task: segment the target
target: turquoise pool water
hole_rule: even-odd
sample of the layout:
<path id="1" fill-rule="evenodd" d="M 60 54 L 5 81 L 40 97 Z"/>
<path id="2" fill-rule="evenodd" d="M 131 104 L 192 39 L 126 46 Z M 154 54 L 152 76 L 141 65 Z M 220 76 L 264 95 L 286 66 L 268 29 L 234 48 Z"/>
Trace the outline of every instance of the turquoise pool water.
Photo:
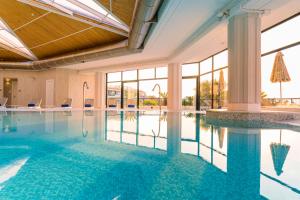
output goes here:
<path id="1" fill-rule="evenodd" d="M 300 133 L 287 127 L 279 126 L 266 126 L 247 128 L 241 123 L 237 122 L 228 127 L 212 122 L 207 123 L 205 117 L 192 113 L 139 112 L 95 111 L 73 112 L 0 112 L 0 200 L 31 199 L 79 199 L 179 199 L 300 199 Z"/>

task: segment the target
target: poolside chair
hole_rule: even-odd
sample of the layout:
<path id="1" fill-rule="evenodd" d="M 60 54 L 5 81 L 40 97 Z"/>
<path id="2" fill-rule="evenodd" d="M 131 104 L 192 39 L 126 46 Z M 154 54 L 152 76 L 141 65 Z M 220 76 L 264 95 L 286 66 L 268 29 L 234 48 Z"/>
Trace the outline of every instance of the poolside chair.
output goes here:
<path id="1" fill-rule="evenodd" d="M 88 98 L 86 100 L 85 98 L 84 107 L 84 108 L 91 109 L 95 108 L 94 107 L 94 99 Z"/>
<path id="2" fill-rule="evenodd" d="M 41 107 L 42 99 L 34 99 L 30 101 L 29 100 L 28 107 L 29 108 L 35 108 L 40 109 Z"/>
<path id="3" fill-rule="evenodd" d="M 6 108 L 6 106 L 8 99 L 7 97 L 4 97 L 0 98 L 0 110 L 2 108 Z"/>
<path id="4" fill-rule="evenodd" d="M 62 108 L 72 108 L 72 98 L 66 98 L 62 104 L 61 105 Z"/>
<path id="5" fill-rule="evenodd" d="M 130 108 L 135 108 L 135 105 L 133 104 L 128 104 L 127 107 Z"/>

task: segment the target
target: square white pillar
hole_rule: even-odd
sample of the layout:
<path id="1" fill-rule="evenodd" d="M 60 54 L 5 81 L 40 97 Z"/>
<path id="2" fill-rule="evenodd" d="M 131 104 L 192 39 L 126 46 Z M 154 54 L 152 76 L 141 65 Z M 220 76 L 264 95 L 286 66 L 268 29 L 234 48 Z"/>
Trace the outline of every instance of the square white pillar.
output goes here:
<path id="1" fill-rule="evenodd" d="M 96 98 L 95 103 L 96 101 L 96 107 L 101 109 L 105 109 L 106 107 L 106 74 L 103 72 L 97 72 L 96 75 L 96 88 L 95 86 L 96 92 Z"/>
<path id="2" fill-rule="evenodd" d="M 260 15 L 257 13 L 247 13 L 235 16 L 229 19 L 228 30 L 228 60 L 229 64 L 228 83 L 228 110 L 235 111 L 240 111 L 255 112 L 260 111 L 261 72 L 261 22 Z"/>
<path id="3" fill-rule="evenodd" d="M 167 100 L 168 106 L 167 106 L 169 111 L 177 111 L 181 110 L 182 106 L 181 100 L 182 96 L 181 94 L 182 92 L 182 81 L 181 64 L 177 63 L 171 63 L 169 64 L 168 65 L 168 95 Z"/>

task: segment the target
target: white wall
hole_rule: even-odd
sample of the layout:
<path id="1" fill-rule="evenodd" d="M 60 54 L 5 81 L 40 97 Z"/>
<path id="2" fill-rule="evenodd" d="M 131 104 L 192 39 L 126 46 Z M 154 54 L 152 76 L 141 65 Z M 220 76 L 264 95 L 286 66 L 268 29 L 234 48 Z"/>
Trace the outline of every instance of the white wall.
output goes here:
<path id="1" fill-rule="evenodd" d="M 53 69 L 45 71 L 35 71 L 13 70 L 4 70 L 0 71 L 0 96 L 3 97 L 3 82 L 4 78 L 13 78 L 18 80 L 18 97 L 17 104 L 20 106 L 26 106 L 31 99 L 37 99 L 42 98 L 42 106 L 46 105 L 45 104 L 46 94 L 46 80 L 50 79 L 54 79 L 55 88 L 54 95 L 54 103 L 57 107 L 61 105 L 65 98 L 73 98 L 73 107 L 78 108 L 82 107 L 82 86 L 84 81 L 87 81 L 90 88 L 89 90 L 86 90 L 86 94 L 85 98 L 95 98 L 95 74 L 89 74 L 87 75 L 78 73 L 77 71 L 68 69 Z"/>

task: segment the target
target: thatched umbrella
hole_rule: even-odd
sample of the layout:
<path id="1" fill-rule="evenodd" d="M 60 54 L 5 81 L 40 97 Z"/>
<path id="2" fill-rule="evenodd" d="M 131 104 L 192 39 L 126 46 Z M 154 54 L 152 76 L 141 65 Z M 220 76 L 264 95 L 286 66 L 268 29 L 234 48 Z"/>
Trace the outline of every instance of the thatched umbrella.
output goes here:
<path id="1" fill-rule="evenodd" d="M 272 73 L 270 79 L 272 83 L 280 82 L 280 98 L 282 98 L 282 90 L 281 83 L 283 82 L 287 82 L 291 80 L 288 72 L 283 59 L 283 55 L 281 51 L 279 51 L 276 55 L 275 60 L 273 66 Z"/>
<path id="2" fill-rule="evenodd" d="M 224 74 L 222 69 L 221 68 L 219 77 L 218 90 L 219 104 L 219 108 L 223 107 L 222 106 L 221 100 L 222 96 L 222 95 L 224 92 L 225 87 Z"/>
<path id="3" fill-rule="evenodd" d="M 270 148 L 271 151 L 274 168 L 274 169 L 279 177 L 283 171 L 283 166 L 290 148 L 290 146 L 285 144 L 281 144 L 281 138 L 282 130 L 280 130 L 280 143 L 271 143 Z"/>

